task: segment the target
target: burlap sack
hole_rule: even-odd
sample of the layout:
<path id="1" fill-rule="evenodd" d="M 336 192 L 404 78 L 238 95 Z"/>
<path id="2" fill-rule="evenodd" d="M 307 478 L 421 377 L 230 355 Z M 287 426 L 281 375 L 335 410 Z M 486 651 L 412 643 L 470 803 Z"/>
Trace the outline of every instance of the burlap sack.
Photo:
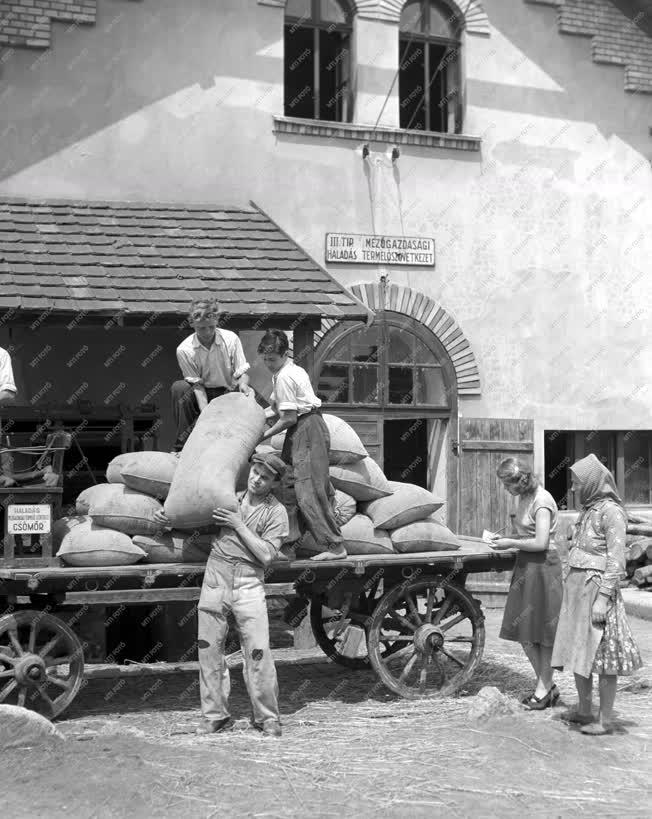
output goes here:
<path id="1" fill-rule="evenodd" d="M 361 511 L 372 519 L 375 527 L 389 530 L 397 528 L 419 520 L 423 520 L 443 506 L 444 501 L 438 499 L 428 490 L 413 484 L 389 481 L 393 494 L 367 503 L 361 507 Z"/>
<path id="2" fill-rule="evenodd" d="M 151 496 L 160 499 L 166 498 L 174 475 L 180 459 L 175 455 L 167 452 L 143 451 L 131 453 L 131 457 L 127 459 L 121 469 L 121 474 L 124 484 L 134 490 Z"/>
<path id="3" fill-rule="evenodd" d="M 106 528 L 100 527 L 89 521 L 75 526 L 64 536 L 57 554 L 65 564 L 79 567 L 112 566 L 129 565 L 137 562 L 146 556 L 144 551 L 133 543 L 129 536 L 121 532 Z"/>
<path id="4" fill-rule="evenodd" d="M 112 497 L 115 493 L 115 485 L 124 486 L 123 481 L 110 483 L 99 484 L 89 487 L 81 492 L 76 499 L 76 511 L 78 515 L 88 515 L 90 507 L 93 502 L 98 502 L 105 498 Z"/>
<path id="5" fill-rule="evenodd" d="M 339 465 L 351 463 L 362 460 L 369 455 L 355 430 L 345 421 L 338 417 L 330 414 L 322 414 L 323 418 L 329 433 L 330 440 L 329 451 L 329 461 L 331 465 Z M 285 438 L 285 431 L 270 438 L 272 447 L 278 451 L 282 450 Z"/>
<path id="6" fill-rule="evenodd" d="M 86 515 L 75 515 L 73 516 L 66 516 L 59 519 L 52 524 L 52 544 L 54 550 L 60 546 L 65 535 L 75 527 L 83 523 L 91 524 L 91 519 Z"/>
<path id="7" fill-rule="evenodd" d="M 454 533 L 442 523 L 431 518 L 415 522 L 393 530 L 390 534 L 392 543 L 395 551 L 401 553 L 446 551 L 459 549 L 461 544 Z"/>
<path id="8" fill-rule="evenodd" d="M 132 538 L 133 543 L 146 553 L 145 563 L 205 563 L 209 555 L 213 536 L 205 534 L 182 532 L 178 530 L 174 530 L 155 536 L 147 536 L 137 535 Z"/>
<path id="9" fill-rule="evenodd" d="M 342 526 L 347 523 L 353 518 L 357 511 L 357 505 L 355 499 L 350 495 L 340 490 L 335 490 L 333 501 L 333 507 L 336 519 L 339 525 Z"/>
<path id="10" fill-rule="evenodd" d="M 132 457 L 133 453 L 123 453 L 113 458 L 108 464 L 106 472 L 106 478 L 109 483 L 124 483 L 121 472 L 122 468 L 128 461 Z"/>
<path id="11" fill-rule="evenodd" d="M 165 513 L 175 529 L 190 530 L 211 524 L 213 510 L 218 507 L 236 510 L 236 480 L 252 454 L 262 435 L 265 425 L 264 411 L 253 397 L 238 392 L 225 394 L 211 401 L 199 418 L 184 447 L 165 504 Z"/>
<path id="12" fill-rule="evenodd" d="M 386 531 L 374 528 L 372 521 L 366 515 L 357 514 L 341 528 L 344 545 L 348 554 L 355 555 L 392 553 L 393 551 L 391 539 Z"/>
<path id="13" fill-rule="evenodd" d="M 163 508 L 158 500 L 149 496 L 135 491 L 122 484 L 110 484 L 111 492 L 106 492 L 98 499 L 92 498 L 88 514 L 96 526 L 115 530 L 130 535 L 154 535 L 158 533 L 161 527 L 153 521 L 153 514 Z"/>
<path id="14" fill-rule="evenodd" d="M 330 467 L 331 482 L 335 488 L 347 493 L 359 501 L 369 501 L 393 494 L 392 490 L 381 469 L 372 458 L 368 457 L 355 463 Z"/>

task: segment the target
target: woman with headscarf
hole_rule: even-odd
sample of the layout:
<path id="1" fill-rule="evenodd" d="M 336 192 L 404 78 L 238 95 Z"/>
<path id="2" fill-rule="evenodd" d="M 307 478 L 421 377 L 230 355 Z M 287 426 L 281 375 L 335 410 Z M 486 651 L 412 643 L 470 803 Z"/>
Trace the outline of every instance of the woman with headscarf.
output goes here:
<path id="1" fill-rule="evenodd" d="M 507 491 L 519 499 L 515 521 L 518 538 L 506 537 L 495 539 L 491 545 L 496 549 L 518 548 L 518 552 L 506 603 L 500 635 L 502 639 L 520 643 L 534 670 L 536 677 L 535 689 L 521 701 L 530 710 L 543 710 L 554 705 L 560 694 L 552 679 L 551 656 L 563 592 L 561 562 L 552 538 L 557 525 L 558 509 L 553 497 L 542 486 L 527 464 L 515 458 L 507 458 L 500 463 L 496 473 Z"/>
<path id="2" fill-rule="evenodd" d="M 602 735 L 611 732 L 618 675 L 629 675 L 642 665 L 640 654 L 629 626 L 618 582 L 625 576 L 625 549 L 627 516 L 611 472 L 592 454 L 571 465 L 572 489 L 579 494 L 582 511 L 574 529 L 569 557 L 569 570 L 564 587 L 564 595 L 552 660 L 553 668 L 573 670 L 579 699 L 578 708 L 563 713 L 562 720 L 581 725 L 583 734 Z M 592 715 L 592 674 L 597 672 L 600 708 L 597 722 Z"/>

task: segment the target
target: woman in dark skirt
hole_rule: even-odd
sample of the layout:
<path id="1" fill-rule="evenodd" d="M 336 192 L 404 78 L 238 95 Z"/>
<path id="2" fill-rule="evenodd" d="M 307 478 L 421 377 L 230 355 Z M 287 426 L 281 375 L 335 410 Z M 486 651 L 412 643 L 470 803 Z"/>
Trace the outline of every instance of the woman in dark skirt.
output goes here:
<path id="1" fill-rule="evenodd" d="M 286 429 L 286 436 L 282 454 L 283 460 L 292 466 L 297 506 L 306 527 L 323 551 L 311 559 L 316 560 L 343 558 L 347 556 L 343 543 L 340 529 L 331 503 L 334 493 L 330 480 L 329 465 L 330 435 L 320 412 L 321 402 L 314 392 L 307 372 L 288 359 L 288 340 L 284 331 L 273 329 L 265 333 L 258 347 L 258 351 L 272 376 L 271 406 L 266 412 L 269 421 L 274 421 L 264 434 L 263 441 Z"/>
<path id="2" fill-rule="evenodd" d="M 569 571 L 565 582 L 563 602 L 552 658 L 552 667 L 573 672 L 579 699 L 579 706 L 562 714 L 564 721 L 580 724 L 582 733 L 599 735 L 611 733 L 618 675 L 630 675 L 642 666 L 642 661 L 628 622 L 618 582 L 625 576 L 625 552 L 627 516 L 611 473 L 592 453 L 571 466 L 572 489 L 578 493 L 582 511 L 574 530 L 569 557 Z M 599 719 L 595 721 L 592 712 L 593 673 L 599 675 Z"/>
<path id="3" fill-rule="evenodd" d="M 557 525 L 558 510 L 554 499 L 542 486 L 526 465 L 514 458 L 508 458 L 501 462 L 496 473 L 507 491 L 519 499 L 515 522 L 518 538 L 497 538 L 492 544 L 495 549 L 518 548 L 518 553 L 507 600 L 500 635 L 502 639 L 520 642 L 536 674 L 535 690 L 521 702 L 532 710 L 542 710 L 553 705 L 559 697 L 559 692 L 552 679 L 551 657 L 563 595 L 562 568 L 560 558 L 551 537 Z"/>

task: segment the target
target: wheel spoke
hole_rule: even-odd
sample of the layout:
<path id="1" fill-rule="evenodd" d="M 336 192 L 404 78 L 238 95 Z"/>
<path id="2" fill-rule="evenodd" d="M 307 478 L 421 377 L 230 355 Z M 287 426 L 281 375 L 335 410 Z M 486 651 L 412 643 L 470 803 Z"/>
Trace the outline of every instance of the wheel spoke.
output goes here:
<path id="1" fill-rule="evenodd" d="M 52 675 L 48 674 L 47 677 L 48 681 L 61 688 L 64 690 L 69 690 L 71 686 L 72 681 Z"/>
<path id="2" fill-rule="evenodd" d="M 451 607 L 452 603 L 452 599 L 449 595 L 443 602 L 437 613 L 432 621 L 432 625 L 438 625 L 447 610 Z"/>
<path id="3" fill-rule="evenodd" d="M 411 595 L 407 593 L 405 598 L 408 604 L 410 610 L 416 621 L 417 625 L 421 625 L 422 621 L 420 616 L 416 605 Z"/>
<path id="4" fill-rule="evenodd" d="M 39 624 L 36 619 L 31 622 L 30 628 L 30 632 L 28 646 L 28 652 L 33 654 L 35 649 L 36 642 L 36 638 L 39 628 L 38 629 Z"/>
<path id="5" fill-rule="evenodd" d="M 468 643 L 472 644 L 474 641 L 473 637 L 462 636 L 458 636 L 447 639 L 447 644 L 454 643 Z"/>
<path id="6" fill-rule="evenodd" d="M 51 657 L 45 658 L 45 667 L 48 668 L 54 667 L 60 665 L 71 665 L 79 658 L 73 655 L 67 655 L 59 657 Z"/>
<path id="7" fill-rule="evenodd" d="M 17 631 L 15 628 L 9 630 L 9 637 L 13 647 L 19 657 L 25 653 L 19 640 L 18 639 Z"/>
<path id="8" fill-rule="evenodd" d="M 52 713 L 54 713 L 55 709 L 53 701 L 45 691 L 45 687 L 46 686 L 42 685 L 37 689 L 39 694 L 42 699 L 47 705 Z"/>
<path id="9" fill-rule="evenodd" d="M 13 678 L 15 675 L 15 670 L 11 669 L 9 670 L 0 671 L 0 679 L 5 678 Z"/>
<path id="10" fill-rule="evenodd" d="M 25 705 L 27 690 L 25 687 L 21 687 L 18 694 L 18 704 L 20 707 L 24 707 Z"/>
<path id="11" fill-rule="evenodd" d="M 399 683 L 403 683 L 411 671 L 411 670 L 417 659 L 417 655 L 415 651 L 408 661 L 405 666 L 399 678 Z"/>
<path id="12" fill-rule="evenodd" d="M 3 687 L 0 691 L 0 702 L 3 702 L 6 698 L 18 685 L 17 680 L 13 679 Z"/>
<path id="13" fill-rule="evenodd" d="M 429 585 L 427 595 L 427 604 L 425 618 L 425 622 L 428 623 L 430 622 L 432 616 L 432 612 L 435 600 L 435 588 Z"/>
<path id="14" fill-rule="evenodd" d="M 42 658 L 49 654 L 56 644 L 62 639 L 63 635 L 61 634 L 57 634 L 50 640 L 39 650 L 38 655 Z"/>
<path id="15" fill-rule="evenodd" d="M 398 613 L 396 609 L 392 609 L 393 614 L 397 621 L 406 628 L 408 628 L 411 632 L 415 632 L 418 628 L 406 618 Z"/>
<path id="16" fill-rule="evenodd" d="M 429 656 L 425 655 L 422 662 L 420 671 L 419 676 L 419 690 L 422 694 L 425 689 L 426 680 L 427 674 L 427 668 L 429 661 Z"/>
<path id="17" fill-rule="evenodd" d="M 390 637 L 382 638 L 382 642 L 412 642 L 414 638 L 410 635 L 398 635 Z"/>
<path id="18" fill-rule="evenodd" d="M 441 630 L 444 632 L 448 631 L 450 628 L 466 619 L 467 619 L 467 615 L 463 613 L 460 613 L 451 620 L 440 626 Z"/>
<path id="19" fill-rule="evenodd" d="M 462 668 L 466 667 L 465 666 L 465 662 L 461 661 L 458 657 L 446 650 L 446 649 L 442 647 L 438 650 L 442 653 Z"/>
<path id="20" fill-rule="evenodd" d="M 16 658 L 10 656 L 3 653 L 0 653 L 0 661 L 13 666 L 16 662 Z"/>

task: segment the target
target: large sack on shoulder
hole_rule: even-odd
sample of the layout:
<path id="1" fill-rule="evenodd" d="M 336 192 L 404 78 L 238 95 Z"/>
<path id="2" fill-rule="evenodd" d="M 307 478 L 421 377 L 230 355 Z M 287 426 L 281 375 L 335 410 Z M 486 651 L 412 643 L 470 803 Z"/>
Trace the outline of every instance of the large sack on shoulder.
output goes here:
<path id="1" fill-rule="evenodd" d="M 358 513 L 347 523 L 341 527 L 342 536 L 344 540 L 344 544 L 348 554 L 354 555 L 392 553 L 393 551 L 391 539 L 386 531 L 374 528 L 372 521 L 364 515 Z"/>
<path id="2" fill-rule="evenodd" d="M 66 534 L 76 526 L 83 523 L 90 523 L 92 519 L 87 515 L 71 515 L 57 519 L 52 525 L 52 541 L 53 549 L 58 548 Z"/>
<path id="3" fill-rule="evenodd" d="M 448 527 L 432 518 L 412 523 L 391 531 L 391 538 L 395 551 L 401 553 L 456 550 L 460 548 L 460 543 L 457 537 Z"/>
<path id="4" fill-rule="evenodd" d="M 330 467 L 331 480 L 335 488 L 347 493 L 359 501 L 369 501 L 393 494 L 392 490 L 381 469 L 372 458 L 368 457 L 355 463 Z"/>
<path id="5" fill-rule="evenodd" d="M 123 453 L 113 458 L 108 464 L 106 472 L 106 478 L 109 483 L 124 483 L 121 472 L 122 469 L 133 455 L 134 453 L 129 452 L 127 453 Z"/>
<path id="6" fill-rule="evenodd" d="M 331 465 L 339 465 L 357 462 L 366 458 L 368 454 L 356 431 L 347 422 L 336 416 L 329 414 L 323 414 L 322 416 L 328 430 L 330 439 L 329 450 L 329 461 Z M 277 451 L 283 450 L 286 432 L 284 431 L 270 438 L 272 447 Z"/>
<path id="7" fill-rule="evenodd" d="M 153 521 L 154 513 L 162 509 L 162 504 L 157 500 L 149 496 L 135 491 L 122 484 L 111 484 L 111 492 L 106 493 L 100 498 L 92 500 L 88 513 L 96 526 L 104 527 L 122 532 L 128 535 L 155 535 L 161 530 L 161 526 Z"/>
<path id="8" fill-rule="evenodd" d="M 115 486 L 124 486 L 123 482 L 115 482 L 113 483 L 107 483 L 97 484 L 82 491 L 78 496 L 76 500 L 76 511 L 78 515 L 88 515 L 91 504 L 102 500 L 107 497 L 112 497 L 115 493 Z"/>
<path id="9" fill-rule="evenodd" d="M 67 565 L 81 567 L 129 565 L 137 562 L 146 556 L 144 551 L 133 543 L 128 535 L 118 531 L 98 526 L 89 521 L 73 527 L 64 537 L 56 555 Z"/>
<path id="10" fill-rule="evenodd" d="M 209 557 L 213 535 L 206 534 L 182 532 L 178 530 L 174 530 L 155 536 L 149 536 L 137 535 L 132 538 L 133 543 L 146 553 L 145 563 L 205 563 Z"/>
<path id="11" fill-rule="evenodd" d="M 353 518 L 357 511 L 357 505 L 354 497 L 338 489 L 335 491 L 332 503 L 336 520 L 341 527 Z"/>
<path id="12" fill-rule="evenodd" d="M 429 491 L 419 486 L 408 483 L 389 481 L 393 494 L 370 502 L 364 505 L 361 510 L 365 514 L 370 517 L 376 527 L 391 530 L 419 520 L 423 520 L 443 506 L 444 501 L 438 499 Z"/>
<path id="13" fill-rule="evenodd" d="M 122 467 L 121 473 L 124 482 L 129 488 L 162 500 L 167 497 L 173 477 L 180 459 L 174 454 L 165 452 L 147 451 L 131 453 L 131 456 Z"/>
<path id="14" fill-rule="evenodd" d="M 165 505 L 165 513 L 174 528 L 186 530 L 211 524 L 213 510 L 218 507 L 237 510 L 236 481 L 262 436 L 265 426 L 265 413 L 253 397 L 237 392 L 225 394 L 211 401 L 197 421 L 181 453 L 179 461 Z"/>

